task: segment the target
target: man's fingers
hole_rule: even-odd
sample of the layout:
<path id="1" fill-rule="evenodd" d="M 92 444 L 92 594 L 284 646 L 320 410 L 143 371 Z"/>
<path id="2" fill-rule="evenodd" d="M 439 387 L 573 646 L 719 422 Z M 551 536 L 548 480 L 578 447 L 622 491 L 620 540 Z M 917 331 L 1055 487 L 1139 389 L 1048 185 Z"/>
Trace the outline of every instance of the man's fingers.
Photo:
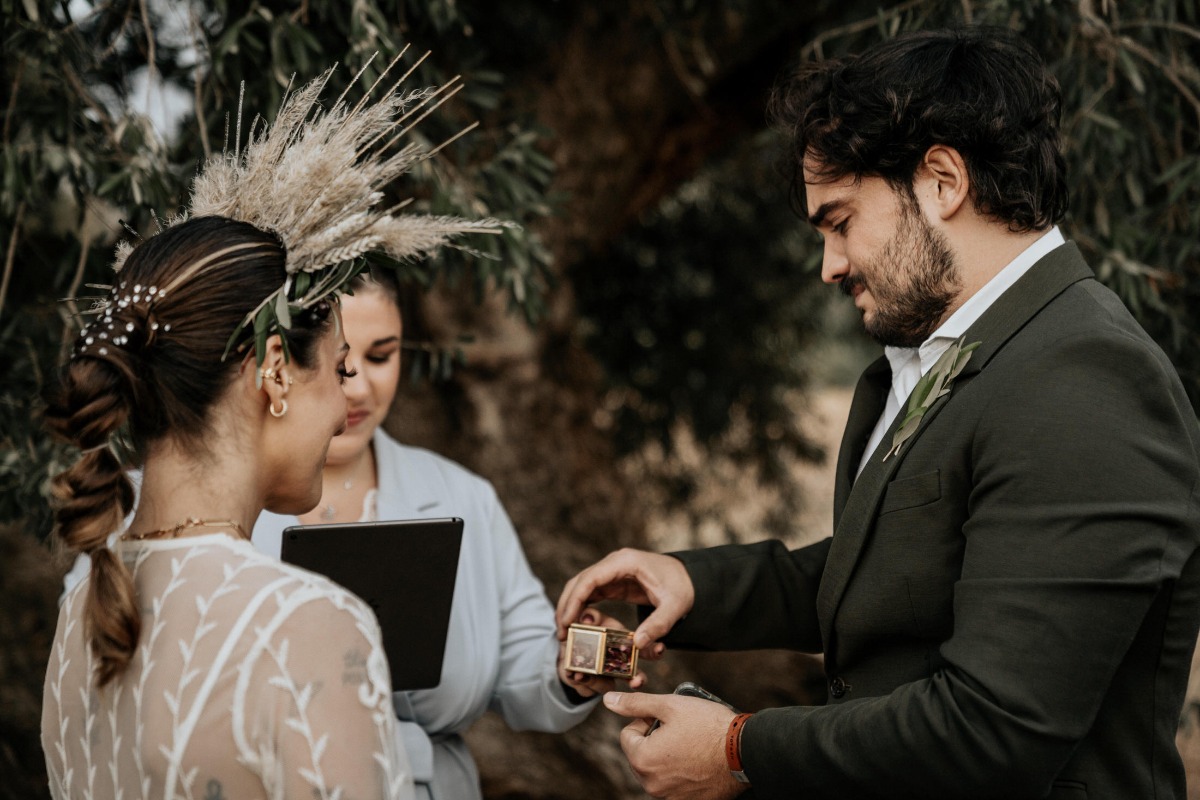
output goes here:
<path id="1" fill-rule="evenodd" d="M 622 731 L 628 731 L 634 736 L 642 738 L 646 735 L 654 721 L 649 719 L 638 718 L 631 721 Z"/>
<path id="2" fill-rule="evenodd" d="M 644 741 L 653 721 L 639 718 L 633 720 L 622 729 L 619 738 L 621 748 L 632 764 L 636 759 L 636 750 Z"/>
<path id="3" fill-rule="evenodd" d="M 654 720 L 660 718 L 670 705 L 667 699 L 674 695 L 663 695 L 638 692 L 620 692 L 610 691 L 605 694 L 603 699 L 605 706 L 615 713 L 622 716 Z"/>
<path id="4" fill-rule="evenodd" d="M 679 610 L 675 602 L 666 602 L 661 607 L 655 608 L 637 628 L 634 635 L 634 645 L 644 651 L 650 649 L 652 645 L 667 635 L 674 625 L 687 612 Z M 657 654 L 649 656 L 652 660 L 660 657 L 665 646 L 658 644 L 655 648 L 660 648 Z"/>
<path id="5" fill-rule="evenodd" d="M 586 569 L 567 582 L 559 599 L 556 611 L 556 616 L 560 641 L 565 639 L 568 626 L 577 621 L 585 605 L 591 600 L 597 586 L 607 582 L 600 570 L 605 565 L 603 561 Z"/>
<path id="6" fill-rule="evenodd" d="M 587 603 L 597 599 L 602 599 L 613 593 L 603 591 L 629 577 L 628 568 L 621 565 L 630 560 L 630 555 L 625 551 L 618 551 L 610 554 L 600 561 L 582 571 L 566 583 L 559 599 L 556 610 L 556 617 L 561 638 L 565 638 L 567 626 L 577 621 Z"/>
<path id="7" fill-rule="evenodd" d="M 665 636 L 676 622 L 690 611 L 694 600 L 694 589 L 686 569 L 680 561 L 670 556 L 625 548 L 610 554 L 568 581 L 559 599 L 556 610 L 559 639 L 565 638 L 567 626 L 576 621 L 587 603 L 595 600 L 610 599 L 655 606 L 655 610 L 639 628 L 635 638 L 635 645 L 643 649 Z"/>
<path id="8" fill-rule="evenodd" d="M 622 729 L 619 736 L 619 743 L 632 771 L 639 782 L 644 784 L 646 776 L 642 768 L 642 757 L 641 748 L 647 743 L 646 739 L 650 726 L 650 721 L 636 718 Z"/>

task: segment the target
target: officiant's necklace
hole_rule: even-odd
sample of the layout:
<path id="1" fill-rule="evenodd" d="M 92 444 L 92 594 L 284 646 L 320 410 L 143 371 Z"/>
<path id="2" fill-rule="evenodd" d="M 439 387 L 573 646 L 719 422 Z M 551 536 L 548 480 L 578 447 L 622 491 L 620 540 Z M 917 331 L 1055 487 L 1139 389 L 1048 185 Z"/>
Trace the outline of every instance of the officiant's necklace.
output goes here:
<path id="1" fill-rule="evenodd" d="M 364 479 L 369 483 L 374 474 L 374 461 L 369 446 L 361 455 L 358 462 L 349 470 L 350 474 L 340 482 L 341 489 L 344 493 L 351 491 L 356 484 L 361 486 Z M 320 519 L 325 522 L 331 522 L 336 519 L 338 512 L 338 506 L 332 498 L 323 493 L 322 502 L 317 513 Z M 337 502 L 341 502 L 340 498 Z"/>
<path id="2" fill-rule="evenodd" d="M 319 515 L 323 521 L 331 521 L 335 519 L 337 512 L 336 506 L 331 502 L 323 505 Z M 353 479 L 347 478 L 342 485 L 343 490 L 348 491 L 352 489 L 353 485 Z"/>

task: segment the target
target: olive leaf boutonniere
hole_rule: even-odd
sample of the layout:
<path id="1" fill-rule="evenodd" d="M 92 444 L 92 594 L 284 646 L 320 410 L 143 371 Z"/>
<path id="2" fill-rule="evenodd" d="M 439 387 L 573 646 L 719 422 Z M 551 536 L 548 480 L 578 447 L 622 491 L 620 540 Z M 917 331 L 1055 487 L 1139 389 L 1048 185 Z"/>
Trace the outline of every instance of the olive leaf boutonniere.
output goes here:
<path id="1" fill-rule="evenodd" d="M 892 446 L 883 458 L 884 462 L 893 455 L 898 454 L 904 443 L 915 434 L 925 413 L 937 399 L 949 393 L 954 379 L 959 375 L 969 360 L 972 353 L 982 342 L 977 341 L 967 345 L 963 345 L 963 337 L 947 349 L 928 372 L 918 382 L 909 397 L 905 417 L 893 437 Z"/>

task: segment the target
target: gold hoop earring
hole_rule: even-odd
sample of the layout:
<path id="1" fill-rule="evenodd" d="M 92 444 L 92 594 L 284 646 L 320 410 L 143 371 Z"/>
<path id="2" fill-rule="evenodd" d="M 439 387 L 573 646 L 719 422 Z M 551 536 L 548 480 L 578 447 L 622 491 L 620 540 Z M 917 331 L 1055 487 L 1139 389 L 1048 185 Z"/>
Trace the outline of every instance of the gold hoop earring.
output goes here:
<path id="1" fill-rule="evenodd" d="M 275 409 L 273 401 L 271 403 L 269 407 L 269 411 L 272 416 L 276 418 L 281 418 L 288 412 L 288 406 L 286 398 L 281 398 L 281 407 L 278 413 Z"/>

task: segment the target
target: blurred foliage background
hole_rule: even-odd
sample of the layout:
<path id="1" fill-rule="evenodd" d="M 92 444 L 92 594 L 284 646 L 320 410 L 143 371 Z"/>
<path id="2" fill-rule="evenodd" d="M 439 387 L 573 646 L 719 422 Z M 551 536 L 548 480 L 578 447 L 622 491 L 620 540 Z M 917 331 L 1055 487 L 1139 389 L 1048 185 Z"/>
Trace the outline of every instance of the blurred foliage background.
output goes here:
<path id="1" fill-rule="evenodd" d="M 1200 396 L 1200 110 L 1200 12 L 1192 0 L 911 0 L 901 3 L 762 0 L 620 0 L 592 4 L 541 0 L 305 0 L 298 2 L 207 0 L 1 0 L 0 368 L 0 798 L 45 795 L 37 736 L 41 675 L 52 629 L 58 572 L 40 555 L 49 526 L 46 479 L 70 457 L 39 432 L 36 400 L 78 325 L 78 311 L 60 299 L 86 295 L 89 283 L 107 284 L 114 241 L 179 210 L 197 166 L 234 136 L 242 80 L 245 110 L 270 116 L 293 75 L 302 83 L 337 61 L 333 97 L 376 50 L 359 90 L 406 44 L 408 65 L 430 50 L 413 80 L 430 86 L 462 73 L 467 89 L 422 124 L 419 135 L 438 143 L 477 119 L 482 124 L 395 191 L 431 211 L 497 215 L 524 227 L 406 270 L 412 302 L 406 318 L 410 372 L 418 380 L 400 400 L 388 427 L 401 438 L 446 452 L 495 481 L 552 596 L 568 575 L 616 545 L 647 544 L 647 520 L 669 513 L 730 540 L 765 534 L 791 536 L 806 497 L 790 478 L 794 465 L 824 457 L 802 420 L 808 400 L 825 385 L 845 385 L 875 350 L 859 333 L 853 310 L 818 280 L 819 243 L 788 207 L 787 168 L 762 113 L 773 80 L 796 60 L 836 56 L 905 30 L 954 24 L 997 24 L 1020 30 L 1044 53 L 1063 89 L 1072 208 L 1064 229 L 1178 365 L 1194 403 Z M 490 798 L 638 796 L 615 746 L 615 719 L 597 719 L 564 737 L 504 736 L 488 721 L 473 738 Z M 743 707 L 821 700 L 816 663 L 781 654 L 776 661 L 699 657 L 662 666 L 662 685 L 693 675 Z M 695 501 L 717 465 L 731 465 L 771 498 L 751 522 L 733 523 L 720 503 Z"/>

